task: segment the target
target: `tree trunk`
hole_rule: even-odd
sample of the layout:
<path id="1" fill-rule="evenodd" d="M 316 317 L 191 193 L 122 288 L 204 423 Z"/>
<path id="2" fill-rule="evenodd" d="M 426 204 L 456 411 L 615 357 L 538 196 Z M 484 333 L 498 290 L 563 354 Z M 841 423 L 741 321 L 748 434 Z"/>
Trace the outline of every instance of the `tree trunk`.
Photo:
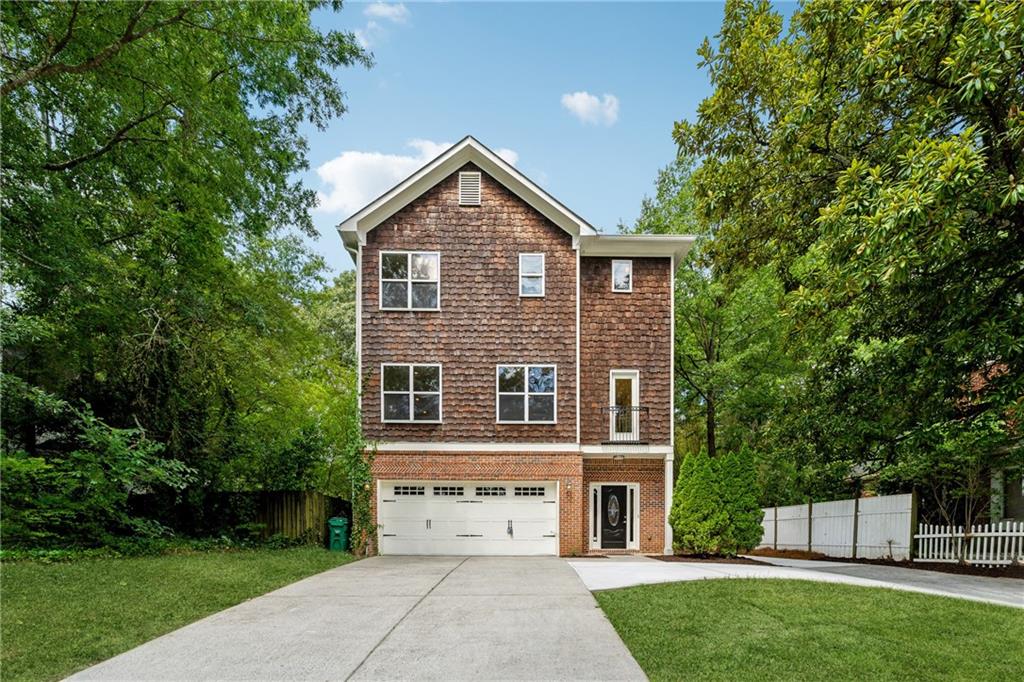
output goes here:
<path id="1" fill-rule="evenodd" d="M 716 456 L 716 424 L 715 401 L 713 397 L 709 395 L 706 404 L 706 426 L 707 448 L 708 455 L 712 458 Z"/>

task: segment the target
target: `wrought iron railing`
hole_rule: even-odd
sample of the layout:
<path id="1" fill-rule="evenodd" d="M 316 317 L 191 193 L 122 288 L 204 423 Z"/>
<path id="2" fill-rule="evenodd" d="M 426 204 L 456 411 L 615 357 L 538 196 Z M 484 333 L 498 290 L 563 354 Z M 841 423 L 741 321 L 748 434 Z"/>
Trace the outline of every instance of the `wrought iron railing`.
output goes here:
<path id="1" fill-rule="evenodd" d="M 642 406 L 610 406 L 602 408 L 602 413 L 607 415 L 608 431 L 609 435 L 606 443 L 644 443 L 643 437 L 646 430 L 649 408 Z"/>

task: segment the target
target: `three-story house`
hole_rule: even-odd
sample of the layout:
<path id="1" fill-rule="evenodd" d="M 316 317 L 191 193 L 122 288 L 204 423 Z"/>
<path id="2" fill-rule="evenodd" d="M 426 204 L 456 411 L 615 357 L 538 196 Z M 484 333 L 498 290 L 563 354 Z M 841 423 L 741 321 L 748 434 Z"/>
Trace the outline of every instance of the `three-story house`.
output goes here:
<path id="1" fill-rule="evenodd" d="M 671 553 L 671 530 L 667 522 L 673 479 L 673 281 L 676 265 L 692 243 L 691 236 L 603 235 L 475 139 L 468 136 L 341 224 L 338 229 L 358 271 L 357 341 L 363 433 L 372 444 L 377 548 L 383 554 L 577 554 L 619 552 Z"/>

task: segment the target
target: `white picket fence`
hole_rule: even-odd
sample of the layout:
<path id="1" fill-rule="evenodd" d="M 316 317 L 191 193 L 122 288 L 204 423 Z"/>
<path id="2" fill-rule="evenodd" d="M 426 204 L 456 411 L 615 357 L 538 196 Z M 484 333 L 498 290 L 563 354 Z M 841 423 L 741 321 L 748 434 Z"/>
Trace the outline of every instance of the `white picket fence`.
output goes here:
<path id="1" fill-rule="evenodd" d="M 828 556 L 843 557 L 907 559 L 911 553 L 913 528 L 915 521 L 915 506 L 912 494 L 903 494 L 764 508 L 762 547 L 819 552 Z"/>
<path id="2" fill-rule="evenodd" d="M 967 564 L 981 566 L 1001 566 L 1024 562 L 1024 522 L 1003 521 L 996 523 L 973 525 L 967 530 L 962 526 L 945 526 L 922 524 L 914 536 L 916 543 L 915 561 L 926 562 L 957 563 L 962 559 Z"/>

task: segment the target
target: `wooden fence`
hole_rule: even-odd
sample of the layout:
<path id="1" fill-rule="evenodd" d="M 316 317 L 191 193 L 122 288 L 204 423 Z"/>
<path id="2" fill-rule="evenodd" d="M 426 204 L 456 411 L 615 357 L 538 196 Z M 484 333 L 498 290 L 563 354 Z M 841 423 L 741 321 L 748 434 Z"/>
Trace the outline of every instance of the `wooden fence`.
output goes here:
<path id="1" fill-rule="evenodd" d="M 968 530 L 961 526 L 944 526 L 923 524 L 914 536 L 916 542 L 915 561 L 925 562 L 958 563 L 962 560 L 965 564 L 981 566 L 1002 566 L 1024 562 L 1024 522 L 1003 521 L 996 523 L 972 525 Z"/>
<path id="2" fill-rule="evenodd" d="M 317 491 L 276 491 L 261 493 L 256 515 L 256 522 L 265 525 L 262 533 L 264 538 L 279 534 L 291 538 L 308 537 L 322 542 L 326 536 L 326 525 L 328 518 L 340 512 L 341 498 L 328 497 Z"/>
<path id="3" fill-rule="evenodd" d="M 909 558 L 916 519 L 916 500 L 912 494 L 903 494 L 764 508 L 762 546 L 780 549 L 811 551 L 842 558 L 889 558 L 900 560 Z"/>

